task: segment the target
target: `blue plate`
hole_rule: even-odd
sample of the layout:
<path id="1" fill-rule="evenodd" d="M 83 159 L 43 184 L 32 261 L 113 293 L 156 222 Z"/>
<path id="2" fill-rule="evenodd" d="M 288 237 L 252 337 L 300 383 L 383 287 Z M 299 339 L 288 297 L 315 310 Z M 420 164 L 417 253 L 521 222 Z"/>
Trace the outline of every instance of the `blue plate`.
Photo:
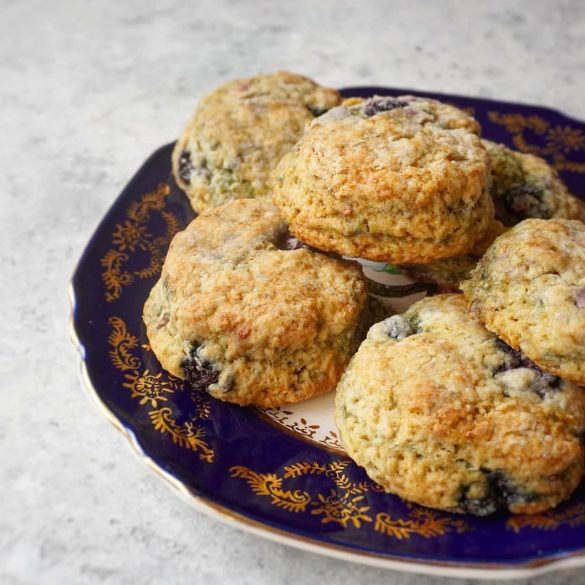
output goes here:
<path id="1" fill-rule="evenodd" d="M 161 269 L 170 239 L 195 216 L 170 174 L 172 143 L 157 150 L 145 163 L 111 207 L 88 244 L 71 282 L 73 335 L 81 353 L 84 377 L 104 413 L 130 440 L 143 459 L 200 509 L 260 534 L 302 548 L 350 560 L 405 570 L 444 575 L 495 577 L 527 576 L 556 567 L 585 565 L 585 489 L 582 485 L 570 500 L 552 512 L 530 516 L 497 515 L 486 518 L 441 513 L 413 505 L 381 492 L 358 466 L 338 452 L 307 441 L 271 423 L 254 409 L 240 408 L 196 393 L 163 371 L 149 348 L 141 318 L 142 306 Z M 377 87 L 343 89 L 344 96 L 398 95 L 407 93 L 441 99 L 467 110 L 480 121 L 485 137 L 546 158 L 557 168 L 573 193 L 585 197 L 585 124 L 544 108 L 470 98 Z"/>

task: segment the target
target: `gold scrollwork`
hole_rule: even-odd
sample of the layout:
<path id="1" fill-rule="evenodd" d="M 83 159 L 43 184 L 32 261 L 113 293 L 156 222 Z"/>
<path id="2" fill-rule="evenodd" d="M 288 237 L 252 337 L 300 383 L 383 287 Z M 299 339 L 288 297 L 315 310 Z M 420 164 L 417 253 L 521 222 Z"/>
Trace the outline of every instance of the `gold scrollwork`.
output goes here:
<path id="1" fill-rule="evenodd" d="M 175 420 L 171 407 L 164 407 L 158 410 L 153 410 L 148 413 L 154 428 L 162 434 L 169 434 L 174 443 L 182 447 L 198 452 L 200 459 L 209 463 L 212 463 L 214 459 L 214 452 L 203 439 L 206 434 L 204 429 L 195 425 L 194 421 L 188 421 L 180 426 Z"/>
<path id="2" fill-rule="evenodd" d="M 585 523 L 585 503 L 579 503 L 561 511 L 552 510 L 541 514 L 525 515 L 517 515 L 508 519 L 506 524 L 507 528 L 518 534 L 522 529 L 527 528 L 546 530 L 554 530 L 563 525 L 574 527 L 581 525 Z"/>
<path id="3" fill-rule="evenodd" d="M 255 494 L 270 497 L 271 503 L 276 506 L 295 513 L 305 511 L 306 507 L 312 501 L 310 495 L 306 492 L 300 490 L 290 491 L 282 491 L 282 479 L 273 473 L 261 474 L 255 472 L 243 466 L 235 466 L 230 469 L 231 477 L 244 479 Z"/>
<path id="4" fill-rule="evenodd" d="M 138 338 L 128 332 L 124 321 L 118 317 L 113 316 L 108 319 L 108 324 L 113 328 L 108 338 L 108 343 L 113 348 L 109 350 L 109 356 L 114 366 L 121 371 L 136 370 L 140 367 L 140 359 L 136 356 L 132 354 L 132 350 L 138 346 Z"/>
<path id="5" fill-rule="evenodd" d="M 198 453 L 201 460 L 211 464 L 214 460 L 214 451 L 204 439 L 206 431 L 199 423 L 210 415 L 210 406 L 207 398 L 202 395 L 192 396 L 195 403 L 195 413 L 190 419 L 180 424 L 176 420 L 172 409 L 168 403 L 168 397 L 181 389 L 181 381 L 161 372 L 156 375 L 143 367 L 140 357 L 133 352 L 138 348 L 146 351 L 150 348 L 144 345 L 140 346 L 137 337 L 129 332 L 125 323 L 120 317 L 112 316 L 107 320 L 112 329 L 107 341 L 111 347 L 108 353 L 114 367 L 124 373 L 125 382 L 121 386 L 130 390 L 132 398 L 138 399 L 141 406 L 149 406 L 148 416 L 155 430 L 170 437 L 173 443 Z M 135 213 L 144 213 L 139 207 Z M 158 403 L 167 403 L 163 407 Z"/>
<path id="6" fill-rule="evenodd" d="M 438 517 L 437 513 L 431 510 L 423 508 L 415 508 L 411 510 L 409 519 L 398 519 L 392 518 L 388 513 L 377 513 L 374 530 L 385 534 L 398 540 L 408 539 L 414 534 L 424 538 L 431 538 L 441 536 L 454 531 L 458 533 L 462 533 L 470 531 L 470 527 L 466 522 L 459 518 L 443 517 Z"/>
<path id="7" fill-rule="evenodd" d="M 569 159 L 568 155 L 574 152 L 585 151 L 585 134 L 581 129 L 568 125 L 551 126 L 550 122 L 543 117 L 535 115 L 525 116 L 519 113 L 509 114 L 503 114 L 496 111 L 489 111 L 488 118 L 493 122 L 504 127 L 512 136 L 513 143 L 519 150 L 547 158 L 551 161 L 557 170 L 576 172 L 585 172 L 585 163 Z M 543 138 L 544 145 L 540 146 L 531 142 L 527 135 L 528 131 Z"/>
<path id="8" fill-rule="evenodd" d="M 292 512 L 303 512 L 310 509 L 311 515 L 319 516 L 323 524 L 336 523 L 345 529 L 349 524 L 358 529 L 373 523 L 373 529 L 396 539 L 403 539 L 415 535 L 425 538 L 438 537 L 453 531 L 464 532 L 471 530 L 468 524 L 460 518 L 442 517 L 430 510 L 416 508 L 412 509 L 407 519 L 394 519 L 385 513 L 380 513 L 373 519 L 365 496 L 366 492 L 383 492 L 382 488 L 372 481 L 353 482 L 348 476 L 345 469 L 352 463 L 346 459 L 325 464 L 303 461 L 284 467 L 282 477 L 275 473 L 258 473 L 246 467 L 239 466 L 231 468 L 231 477 L 243 478 L 257 495 L 270 497 L 272 504 Z M 300 490 L 293 492 L 283 490 L 283 481 L 309 475 L 323 475 L 332 481 L 334 485 L 325 493 L 310 494 Z"/>
<path id="9" fill-rule="evenodd" d="M 167 198 L 171 191 L 167 184 L 160 184 L 154 191 L 143 195 L 139 201 L 135 201 L 127 208 L 126 215 L 127 219 L 116 225 L 111 240 L 114 247 L 101 258 L 100 263 L 103 268 L 102 279 L 106 288 L 105 298 L 108 302 L 112 302 L 121 296 L 123 288 L 131 284 L 137 279 L 149 278 L 158 275 L 163 265 L 165 251 L 172 238 L 180 229 L 179 220 L 174 214 L 164 208 Z M 153 212 L 158 212 L 165 225 L 164 234 L 156 237 L 149 231 L 149 224 Z M 147 256 L 147 264 L 140 269 L 130 270 L 125 267 L 131 256 L 140 253 Z"/>

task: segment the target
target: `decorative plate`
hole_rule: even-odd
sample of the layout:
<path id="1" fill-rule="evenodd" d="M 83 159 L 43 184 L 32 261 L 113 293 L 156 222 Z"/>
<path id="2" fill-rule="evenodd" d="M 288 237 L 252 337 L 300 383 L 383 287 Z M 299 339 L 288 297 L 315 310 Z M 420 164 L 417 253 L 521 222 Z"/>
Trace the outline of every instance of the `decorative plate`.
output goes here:
<path id="1" fill-rule="evenodd" d="M 127 436 L 141 457 L 202 511 L 280 542 L 348 560 L 421 573 L 471 577 L 523 577 L 554 568 L 585 565 L 585 484 L 580 487 L 570 500 L 551 512 L 530 516 L 497 515 L 485 518 L 447 514 L 408 504 L 397 497 L 383 493 L 341 450 L 333 420 L 331 394 L 296 405 L 262 411 L 234 406 L 194 392 L 161 369 L 149 347 L 141 318 L 142 306 L 161 269 L 169 242 L 195 215 L 170 175 L 171 143 L 155 152 L 129 183 L 100 224 L 80 260 L 71 285 L 73 336 L 81 354 L 83 373 L 89 389 L 106 416 Z M 492 101 L 377 87 L 344 89 L 344 96 L 396 95 L 408 93 L 442 99 L 468 110 L 480 121 L 485 137 L 546 158 L 559 170 L 572 192 L 585 197 L 585 125 L 548 109 Z M 365 271 L 379 283 L 380 294 L 390 294 L 396 303 L 408 303 L 423 293 L 389 265 L 369 263 Z"/>

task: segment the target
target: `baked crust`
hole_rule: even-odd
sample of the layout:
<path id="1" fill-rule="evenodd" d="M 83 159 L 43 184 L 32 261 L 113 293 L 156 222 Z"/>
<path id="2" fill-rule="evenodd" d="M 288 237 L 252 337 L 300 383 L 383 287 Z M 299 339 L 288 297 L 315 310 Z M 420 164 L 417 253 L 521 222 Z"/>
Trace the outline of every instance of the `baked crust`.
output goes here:
<path id="1" fill-rule="evenodd" d="M 470 305 L 471 314 L 515 349 L 519 349 L 543 369 L 581 385 L 585 384 L 585 224 L 576 220 L 552 219 L 526 219 L 495 240 L 470 276 L 461 286 Z"/>
<path id="2" fill-rule="evenodd" d="M 317 115 L 340 103 L 340 95 L 336 90 L 319 86 L 308 78 L 285 71 L 243 79 L 233 80 L 222 85 L 200 100 L 185 130 L 175 146 L 172 157 L 173 174 L 179 186 L 186 192 L 194 209 L 198 212 L 221 205 L 233 199 L 266 196 L 269 192 L 270 175 L 282 156 L 289 151 L 302 135 L 306 125 Z"/>
<path id="3" fill-rule="evenodd" d="M 240 199 L 204 213 L 173 239 L 159 280 L 153 289 L 144 307 L 144 318 L 151 347 L 164 368 L 176 376 L 190 379 L 193 385 L 222 400 L 244 405 L 253 404 L 268 407 L 301 400 L 334 389 L 351 355 L 357 348 L 361 322 L 367 307 L 367 288 L 360 268 L 352 263 L 331 258 L 306 248 L 286 250 L 287 229 L 275 206 L 267 199 Z"/>
<path id="4" fill-rule="evenodd" d="M 399 98 L 373 98 L 369 100 L 352 100 L 349 107 L 341 106 L 313 121 L 300 141 L 280 162 L 275 172 L 273 199 L 296 237 L 320 249 L 348 256 L 395 263 L 426 263 L 436 259 L 470 252 L 491 226 L 494 216 L 493 204 L 489 196 L 490 178 L 488 156 L 479 138 L 479 125 L 475 120 L 457 108 L 432 100 L 403 96 Z M 385 100 L 394 100 L 389 109 L 376 111 L 377 105 Z"/>
<path id="5" fill-rule="evenodd" d="M 336 393 L 336 418 L 343 446 L 351 457 L 366 470 L 369 476 L 390 492 L 423 505 L 448 511 L 486 515 L 502 507 L 514 513 L 536 513 L 552 507 L 570 496 L 583 477 L 583 454 L 582 436 L 585 429 L 585 393 L 582 388 L 544 373 L 468 316 L 463 295 L 440 295 L 424 299 L 411 306 L 403 316 L 394 316 L 372 327 L 341 380 Z"/>

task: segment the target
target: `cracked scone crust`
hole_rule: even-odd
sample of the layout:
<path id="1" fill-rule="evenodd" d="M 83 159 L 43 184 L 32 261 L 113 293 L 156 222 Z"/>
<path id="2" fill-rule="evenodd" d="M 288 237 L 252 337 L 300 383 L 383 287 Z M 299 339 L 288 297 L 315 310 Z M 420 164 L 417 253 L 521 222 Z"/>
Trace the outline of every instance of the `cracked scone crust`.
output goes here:
<path id="1" fill-rule="evenodd" d="M 497 219 L 507 226 L 512 226 L 527 218 L 554 219 L 577 219 L 585 222 L 585 203 L 570 193 L 559 176 L 558 172 L 543 159 L 534 155 L 518 152 L 507 147 L 487 140 L 482 140 L 490 156 L 492 172 L 492 189 L 491 193 L 495 206 Z"/>
<path id="2" fill-rule="evenodd" d="M 175 146 L 172 157 L 173 174 L 178 184 L 187 194 L 194 209 L 198 212 L 221 205 L 233 199 L 264 196 L 268 193 L 270 176 L 280 159 L 302 136 L 306 124 L 340 102 L 340 95 L 336 90 L 319 86 L 307 78 L 284 71 L 226 82 L 200 101 L 183 134 Z"/>
<path id="3" fill-rule="evenodd" d="M 494 202 L 496 213 L 496 225 L 512 226 L 526 218 L 556 219 L 577 219 L 585 222 L 585 203 L 570 193 L 555 170 L 543 158 L 519 152 L 502 145 L 486 140 L 481 140 L 489 154 L 491 166 L 492 186 L 490 193 Z M 436 284 L 446 289 L 457 290 L 459 282 L 468 278 L 471 270 L 477 263 L 484 250 L 477 254 L 439 260 L 425 265 L 404 266 L 405 271 L 416 280 Z M 492 231 L 488 245 L 505 230 Z"/>
<path id="4" fill-rule="evenodd" d="M 333 389 L 357 345 L 361 322 L 367 304 L 367 290 L 361 271 L 357 266 L 307 249 L 290 246 L 290 235 L 276 208 L 267 200 L 241 199 L 202 214 L 173 239 L 159 280 L 153 289 L 144 307 L 144 318 L 151 347 L 164 368 L 176 376 L 189 380 L 195 389 L 207 391 L 216 398 L 243 405 L 253 404 L 268 407 L 302 400 Z"/>
<path id="5" fill-rule="evenodd" d="M 479 125 L 475 120 L 457 108 L 432 100 L 403 96 L 398 98 L 375 97 L 365 101 L 352 100 L 313 121 L 300 141 L 280 162 L 275 172 L 273 199 L 281 210 L 293 233 L 301 240 L 320 249 L 355 257 L 399 263 L 426 263 L 435 259 L 467 253 L 489 228 L 494 216 L 493 205 L 488 193 L 490 179 L 488 157 L 479 137 Z"/>
<path id="6" fill-rule="evenodd" d="M 567 498 L 583 477 L 583 457 L 582 435 L 585 429 L 585 392 L 575 385 L 543 372 L 525 357 L 508 346 L 468 316 L 462 295 L 441 295 L 425 299 L 411 306 L 403 316 L 394 316 L 372 327 L 341 380 L 336 393 L 336 418 L 343 445 L 350 456 L 367 471 L 368 475 L 388 491 L 419 504 L 448 511 L 487 515 L 501 508 L 517 513 L 535 513 L 552 507 Z"/>
<path id="7" fill-rule="evenodd" d="M 550 219 L 528 219 L 518 224 L 495 241 L 461 287 L 470 304 L 471 313 L 510 345 L 522 351 L 544 369 L 580 384 L 585 384 L 585 224 L 575 220 Z"/>

